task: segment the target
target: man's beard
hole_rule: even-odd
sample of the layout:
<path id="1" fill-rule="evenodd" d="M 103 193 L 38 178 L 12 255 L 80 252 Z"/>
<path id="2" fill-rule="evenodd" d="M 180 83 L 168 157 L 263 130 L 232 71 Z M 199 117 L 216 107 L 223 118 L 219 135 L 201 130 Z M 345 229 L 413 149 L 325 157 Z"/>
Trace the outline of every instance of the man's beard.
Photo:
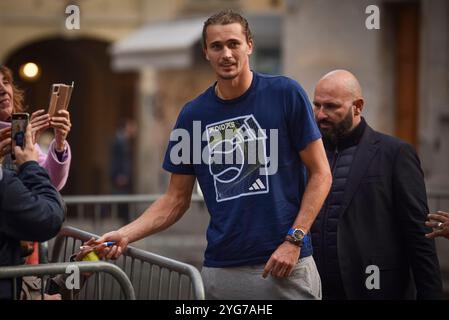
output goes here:
<path id="1" fill-rule="evenodd" d="M 329 141 L 335 144 L 338 140 L 347 135 L 350 131 L 353 125 L 353 119 L 352 110 L 350 109 L 347 114 L 343 119 L 343 120 L 338 123 L 333 123 L 326 120 L 322 120 L 318 122 L 318 126 L 321 133 L 324 139 Z M 323 129 L 320 127 L 320 123 L 325 124 L 330 126 L 330 128 Z"/>

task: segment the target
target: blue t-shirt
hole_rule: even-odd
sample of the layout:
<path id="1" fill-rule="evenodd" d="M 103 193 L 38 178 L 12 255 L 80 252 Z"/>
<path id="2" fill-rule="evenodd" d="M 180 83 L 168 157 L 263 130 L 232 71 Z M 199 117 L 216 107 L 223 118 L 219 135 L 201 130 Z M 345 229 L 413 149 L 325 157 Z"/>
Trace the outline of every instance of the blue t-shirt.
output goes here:
<path id="1" fill-rule="evenodd" d="M 215 93 L 215 85 L 211 86 L 201 95 L 186 104 L 180 113 L 170 138 L 163 165 L 164 169 L 172 173 L 196 175 L 211 217 L 207 232 L 208 243 L 205 254 L 204 265 L 208 267 L 227 267 L 259 264 L 266 263 L 271 255 L 284 240 L 288 231 L 292 226 L 299 210 L 307 179 L 305 168 L 300 159 L 299 154 L 309 143 L 321 137 L 313 116 L 312 108 L 306 94 L 300 85 L 295 81 L 283 76 L 269 76 L 253 72 L 253 79 L 250 88 L 240 97 L 230 100 L 222 100 Z M 309 237 L 301 250 L 301 258 L 313 254 Z"/>

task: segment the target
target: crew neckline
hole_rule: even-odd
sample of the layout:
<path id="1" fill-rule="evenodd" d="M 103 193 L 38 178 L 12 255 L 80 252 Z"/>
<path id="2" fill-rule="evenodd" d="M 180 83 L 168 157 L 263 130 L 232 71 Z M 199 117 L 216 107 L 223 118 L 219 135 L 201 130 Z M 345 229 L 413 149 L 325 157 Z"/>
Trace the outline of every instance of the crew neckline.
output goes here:
<path id="1" fill-rule="evenodd" d="M 251 70 L 251 71 L 253 75 L 252 80 L 250 86 L 243 94 L 238 97 L 231 99 L 226 99 L 226 100 L 219 97 L 216 93 L 215 86 L 216 88 L 217 82 L 217 80 L 211 87 L 211 93 L 216 100 L 221 103 L 226 105 L 230 104 L 234 104 L 243 100 L 253 91 L 252 89 L 254 88 L 258 80 L 258 76 L 257 73 Z"/>

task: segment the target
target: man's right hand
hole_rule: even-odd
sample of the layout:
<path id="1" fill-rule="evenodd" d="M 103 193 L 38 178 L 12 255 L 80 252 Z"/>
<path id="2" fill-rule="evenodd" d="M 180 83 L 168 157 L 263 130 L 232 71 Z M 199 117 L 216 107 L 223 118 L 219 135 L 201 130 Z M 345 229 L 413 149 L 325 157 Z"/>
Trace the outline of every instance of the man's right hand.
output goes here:
<path id="1" fill-rule="evenodd" d="M 124 251 L 128 245 L 129 241 L 127 237 L 123 236 L 119 231 L 113 231 L 105 234 L 95 241 L 97 244 L 101 244 L 105 242 L 111 241 L 115 241 L 116 244 L 111 247 L 105 247 L 97 249 L 98 253 L 103 257 L 107 259 L 115 259 L 119 258 Z"/>
<path id="2" fill-rule="evenodd" d="M 441 211 L 437 211 L 437 212 L 430 214 L 428 214 L 428 221 L 425 222 L 425 225 L 434 229 L 431 233 L 424 235 L 428 238 L 444 237 L 449 239 L 449 213 L 447 212 Z"/>
<path id="3" fill-rule="evenodd" d="M 125 250 L 129 243 L 139 240 L 150 235 L 166 229 L 180 219 L 187 210 L 191 201 L 192 192 L 195 182 L 195 176 L 191 175 L 175 174 L 171 174 L 170 181 L 167 192 L 164 195 L 149 206 L 140 217 L 116 231 L 109 232 L 98 238 L 95 245 L 100 245 L 105 242 L 111 241 L 115 241 L 115 245 L 111 247 L 104 247 L 96 251 L 100 253 L 106 252 L 105 258 L 109 259 L 117 259 Z"/>
<path id="4" fill-rule="evenodd" d="M 14 151 L 15 157 L 15 163 L 20 166 L 22 164 L 28 161 L 38 161 L 39 154 L 37 149 L 34 146 L 32 136 L 32 128 L 30 124 L 27 125 L 25 136 L 25 148 L 23 149 L 19 146 L 15 146 L 14 141 L 13 142 Z"/>

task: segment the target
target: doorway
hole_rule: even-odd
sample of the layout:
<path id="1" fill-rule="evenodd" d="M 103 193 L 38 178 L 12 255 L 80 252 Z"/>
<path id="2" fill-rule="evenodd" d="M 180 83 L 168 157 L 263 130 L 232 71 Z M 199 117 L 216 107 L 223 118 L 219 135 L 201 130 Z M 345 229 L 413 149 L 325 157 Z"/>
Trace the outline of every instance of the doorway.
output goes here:
<path id="1" fill-rule="evenodd" d="M 103 194 L 110 193 L 109 166 L 110 143 L 114 135 L 117 123 L 124 118 L 134 118 L 136 107 L 135 91 L 137 80 L 137 74 L 133 72 L 117 73 L 110 68 L 110 57 L 108 53 L 109 42 L 86 38 L 73 40 L 60 38 L 53 38 L 32 43 L 19 48 L 8 57 L 5 61 L 6 66 L 13 70 L 16 82 L 21 89 L 25 90 L 25 104 L 30 114 L 38 109 L 48 109 L 50 87 L 54 83 L 64 83 L 69 84 L 73 81 L 75 85 L 69 108 L 71 115 L 72 128 L 67 140 L 71 144 L 72 156 L 72 162 L 69 178 L 65 187 L 62 191 L 63 194 Z M 39 78 L 35 81 L 28 81 L 20 76 L 19 71 L 20 67 L 27 62 L 34 62 L 41 70 Z"/>

